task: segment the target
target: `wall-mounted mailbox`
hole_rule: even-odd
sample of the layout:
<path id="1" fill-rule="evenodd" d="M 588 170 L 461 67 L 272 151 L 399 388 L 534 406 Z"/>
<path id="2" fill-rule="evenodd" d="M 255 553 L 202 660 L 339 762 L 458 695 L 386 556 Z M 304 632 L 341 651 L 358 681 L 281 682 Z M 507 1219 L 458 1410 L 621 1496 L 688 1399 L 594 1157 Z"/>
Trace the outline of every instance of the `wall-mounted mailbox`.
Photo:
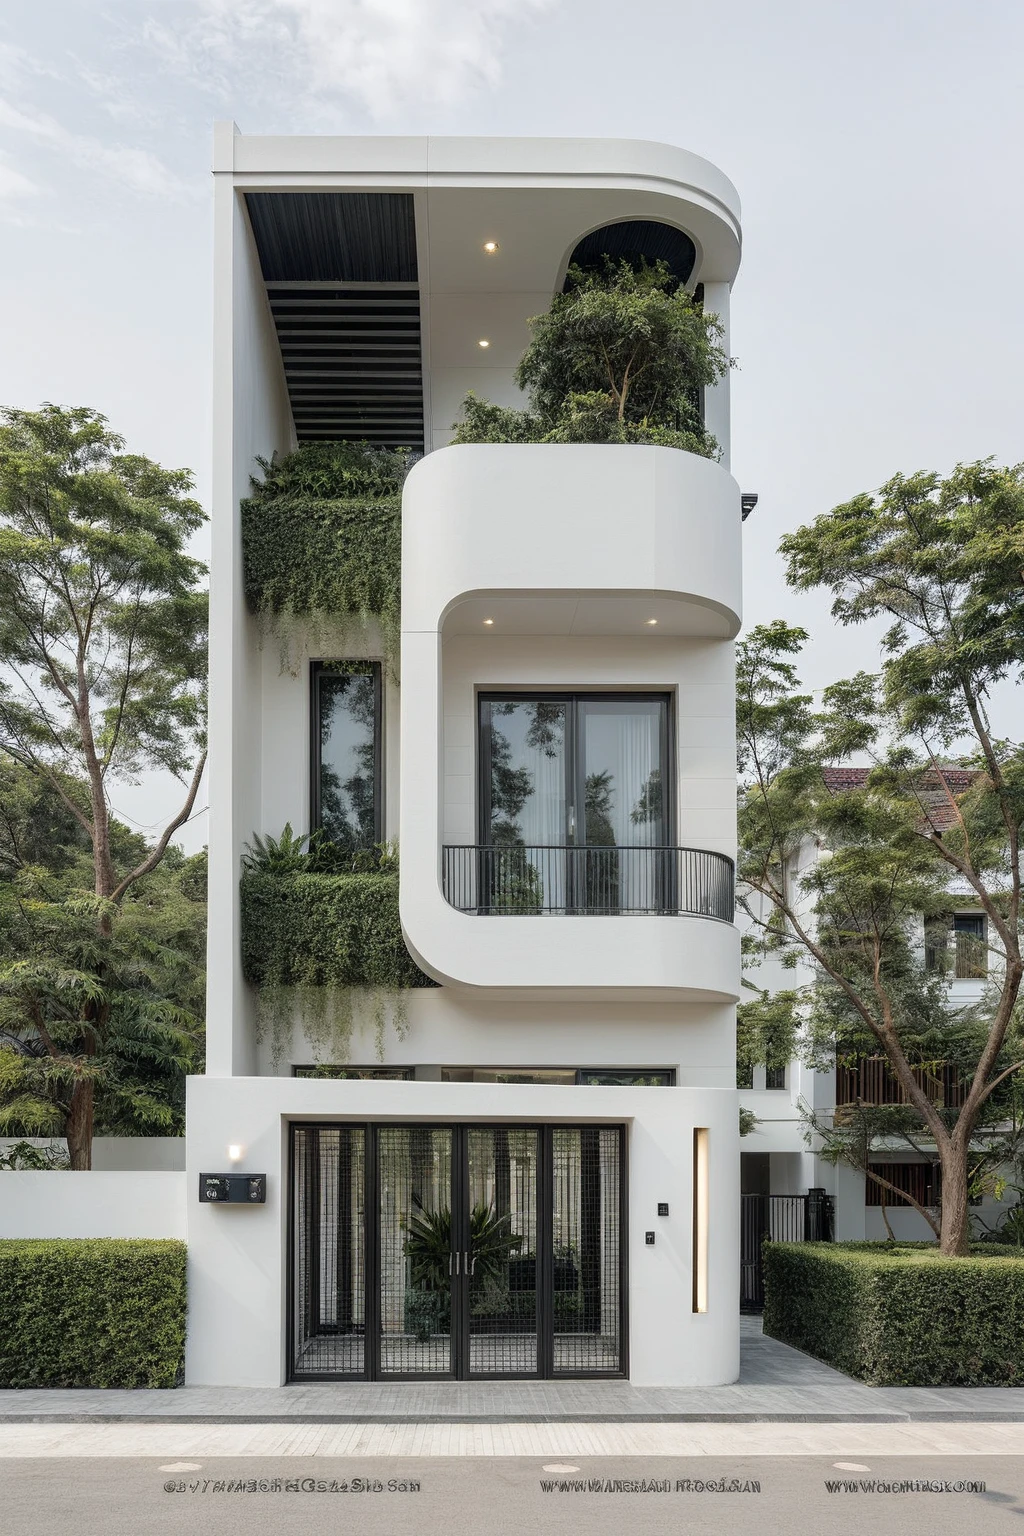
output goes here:
<path id="1" fill-rule="evenodd" d="M 199 1187 L 199 1198 L 201 1202 L 220 1203 L 263 1204 L 266 1200 L 266 1174 L 231 1173 L 227 1174 L 200 1174 Z"/>

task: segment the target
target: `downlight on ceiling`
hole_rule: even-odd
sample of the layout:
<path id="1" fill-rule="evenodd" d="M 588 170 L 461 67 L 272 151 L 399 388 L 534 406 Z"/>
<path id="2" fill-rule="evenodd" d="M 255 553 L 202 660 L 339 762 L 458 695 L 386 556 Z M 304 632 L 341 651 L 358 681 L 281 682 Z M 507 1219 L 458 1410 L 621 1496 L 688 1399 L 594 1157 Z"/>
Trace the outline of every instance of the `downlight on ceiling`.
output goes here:
<path id="1" fill-rule="evenodd" d="M 487 339 L 480 339 L 478 342 L 478 346 L 485 349 L 490 346 L 490 341 Z"/>
<path id="2" fill-rule="evenodd" d="M 492 240 L 484 243 L 483 249 L 486 254 L 496 254 L 499 249 L 498 243 Z"/>
<path id="3" fill-rule="evenodd" d="M 485 626 L 493 626 L 494 622 L 493 618 L 486 618 L 482 621 Z"/>
<path id="4" fill-rule="evenodd" d="M 654 626 L 658 624 L 658 618 L 650 618 L 645 622 L 649 626 Z"/>

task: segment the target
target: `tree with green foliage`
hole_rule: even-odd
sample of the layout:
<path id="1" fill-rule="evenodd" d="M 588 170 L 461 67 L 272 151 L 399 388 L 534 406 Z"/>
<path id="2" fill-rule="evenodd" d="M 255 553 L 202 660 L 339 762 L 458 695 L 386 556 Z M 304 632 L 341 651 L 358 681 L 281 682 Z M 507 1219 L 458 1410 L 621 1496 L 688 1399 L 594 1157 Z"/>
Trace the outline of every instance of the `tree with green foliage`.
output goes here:
<path id="1" fill-rule="evenodd" d="M 0 649 L 7 665 L 0 686 L 0 749 L 45 788 L 86 837 L 89 885 L 75 894 L 22 871 L 11 932 L 26 922 L 32 932 L 20 972 L 6 966 L 2 983 L 9 1029 L 42 1044 L 52 1073 L 66 1078 L 66 1132 L 73 1168 L 90 1167 L 96 1091 L 134 989 L 140 999 L 161 991 L 150 968 L 162 938 L 151 930 L 144 883 L 167 861 L 173 835 L 192 815 L 205 762 L 206 593 L 200 585 L 206 568 L 188 552 L 189 541 L 205 520 L 186 470 L 166 470 L 148 458 L 130 452 L 95 410 L 44 405 L 38 412 L 6 409 L 0 427 Z M 183 804 L 151 845 L 140 847 L 115 835 L 110 786 L 155 769 L 168 771 L 183 781 Z"/>
<path id="2" fill-rule="evenodd" d="M 76 1086 L 85 1075 L 92 1084 L 94 1129 L 101 1134 L 180 1134 L 183 1128 L 185 1076 L 202 1069 L 206 891 L 205 852 L 188 858 L 173 843 L 157 867 L 132 885 L 112 915 L 109 934 L 101 930 L 102 903 L 91 890 L 93 863 L 88 837 L 49 785 L 9 758 L 0 757 L 0 1135 L 66 1136 Z M 116 862 L 140 861 L 147 855 L 146 841 L 111 817 L 110 834 Z M 104 1024 L 97 1050 L 82 1060 L 83 1013 L 89 1005 Z"/>
<path id="3" fill-rule="evenodd" d="M 1019 682 L 1024 648 L 1024 470 L 996 468 L 991 462 L 960 466 L 946 479 L 930 473 L 894 477 L 875 495 L 861 495 L 783 539 L 790 583 L 801 591 L 824 587 L 833 593 L 833 616 L 844 626 L 887 618 L 878 674 L 859 673 L 824 690 L 819 708 L 801 688 L 794 663 L 807 635 L 781 622 L 753 630 L 739 650 L 740 877 L 757 950 L 812 967 L 817 980 L 794 1009 L 794 1023 L 825 1056 L 844 1046 L 884 1055 L 925 1143 L 933 1145 L 943 1173 L 938 1240 L 944 1255 L 965 1254 L 969 1233 L 968 1197 L 978 1160 L 1008 1118 L 1006 1100 L 1024 1060 L 1019 1001 L 1022 974 L 1020 833 L 1024 809 L 1024 749 L 997 734 L 989 717 L 993 691 L 1004 681 Z M 970 1011 L 954 1008 L 945 978 L 927 967 L 923 925 L 946 920 L 953 902 L 972 905 L 986 917 L 993 959 L 985 1002 Z M 940 1109 L 915 1076 L 914 1065 L 953 1056 L 961 1062 L 967 1085 L 960 1107 Z M 867 759 L 872 767 L 864 782 L 841 788 L 822 768 Z M 807 847 L 820 848 L 821 856 L 800 864 Z"/>
<path id="4" fill-rule="evenodd" d="M 603 271 L 570 268 L 565 290 L 555 296 L 547 313 L 531 318 L 532 339 L 516 370 L 515 383 L 530 399 L 528 410 L 496 406 L 470 394 L 463 404 L 464 419 L 455 428 L 454 442 L 645 443 L 667 445 L 713 458 L 718 446 L 703 424 L 700 406 L 701 392 L 721 379 L 731 363 L 721 347 L 722 326 L 664 265 L 606 261 Z"/>

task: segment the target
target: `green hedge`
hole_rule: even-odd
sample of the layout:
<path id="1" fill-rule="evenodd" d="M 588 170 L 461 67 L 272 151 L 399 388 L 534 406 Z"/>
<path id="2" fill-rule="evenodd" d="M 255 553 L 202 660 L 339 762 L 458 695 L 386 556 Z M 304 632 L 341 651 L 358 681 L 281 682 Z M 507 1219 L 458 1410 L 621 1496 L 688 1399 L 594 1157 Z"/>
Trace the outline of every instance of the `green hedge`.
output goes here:
<path id="1" fill-rule="evenodd" d="M 294 986 L 409 988 L 435 985 L 416 965 L 406 948 L 398 916 L 398 875 L 370 874 L 333 875 L 302 873 L 284 875 L 251 873 L 241 879 L 241 944 L 245 979 L 257 987 Z"/>
<path id="2" fill-rule="evenodd" d="M 100 1388 L 175 1387 L 183 1380 L 186 1315 L 186 1248 L 184 1242 L 116 1239 L 0 1240 L 0 1388 Z"/>
<path id="3" fill-rule="evenodd" d="M 939 1386 L 1024 1385 L 1024 1253 L 995 1244 L 973 1244 L 969 1258 L 942 1258 L 931 1244 L 807 1243 L 767 1243 L 764 1249 L 765 1333 L 816 1357 L 850 1375 L 874 1385 Z"/>

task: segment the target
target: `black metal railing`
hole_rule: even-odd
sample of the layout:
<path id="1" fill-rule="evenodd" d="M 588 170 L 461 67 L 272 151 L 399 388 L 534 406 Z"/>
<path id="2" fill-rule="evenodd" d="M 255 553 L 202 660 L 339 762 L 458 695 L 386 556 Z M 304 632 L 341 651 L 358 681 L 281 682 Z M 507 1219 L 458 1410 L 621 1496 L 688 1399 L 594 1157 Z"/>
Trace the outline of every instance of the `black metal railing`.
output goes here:
<path id="1" fill-rule="evenodd" d="M 442 851 L 443 892 L 448 902 L 460 911 L 482 915 L 529 915 L 552 914 L 588 915 L 689 914 L 732 923 L 734 912 L 734 865 L 728 857 L 712 851 L 662 846 L 650 847 L 483 845 L 446 845 Z"/>
<path id="2" fill-rule="evenodd" d="M 802 1195 L 741 1194 L 741 1277 L 740 1310 L 744 1313 L 761 1313 L 764 1303 L 762 1246 L 766 1240 L 789 1242 L 814 1241 L 832 1241 L 834 1237 L 834 1203 L 823 1189 L 815 1188 Z"/>

